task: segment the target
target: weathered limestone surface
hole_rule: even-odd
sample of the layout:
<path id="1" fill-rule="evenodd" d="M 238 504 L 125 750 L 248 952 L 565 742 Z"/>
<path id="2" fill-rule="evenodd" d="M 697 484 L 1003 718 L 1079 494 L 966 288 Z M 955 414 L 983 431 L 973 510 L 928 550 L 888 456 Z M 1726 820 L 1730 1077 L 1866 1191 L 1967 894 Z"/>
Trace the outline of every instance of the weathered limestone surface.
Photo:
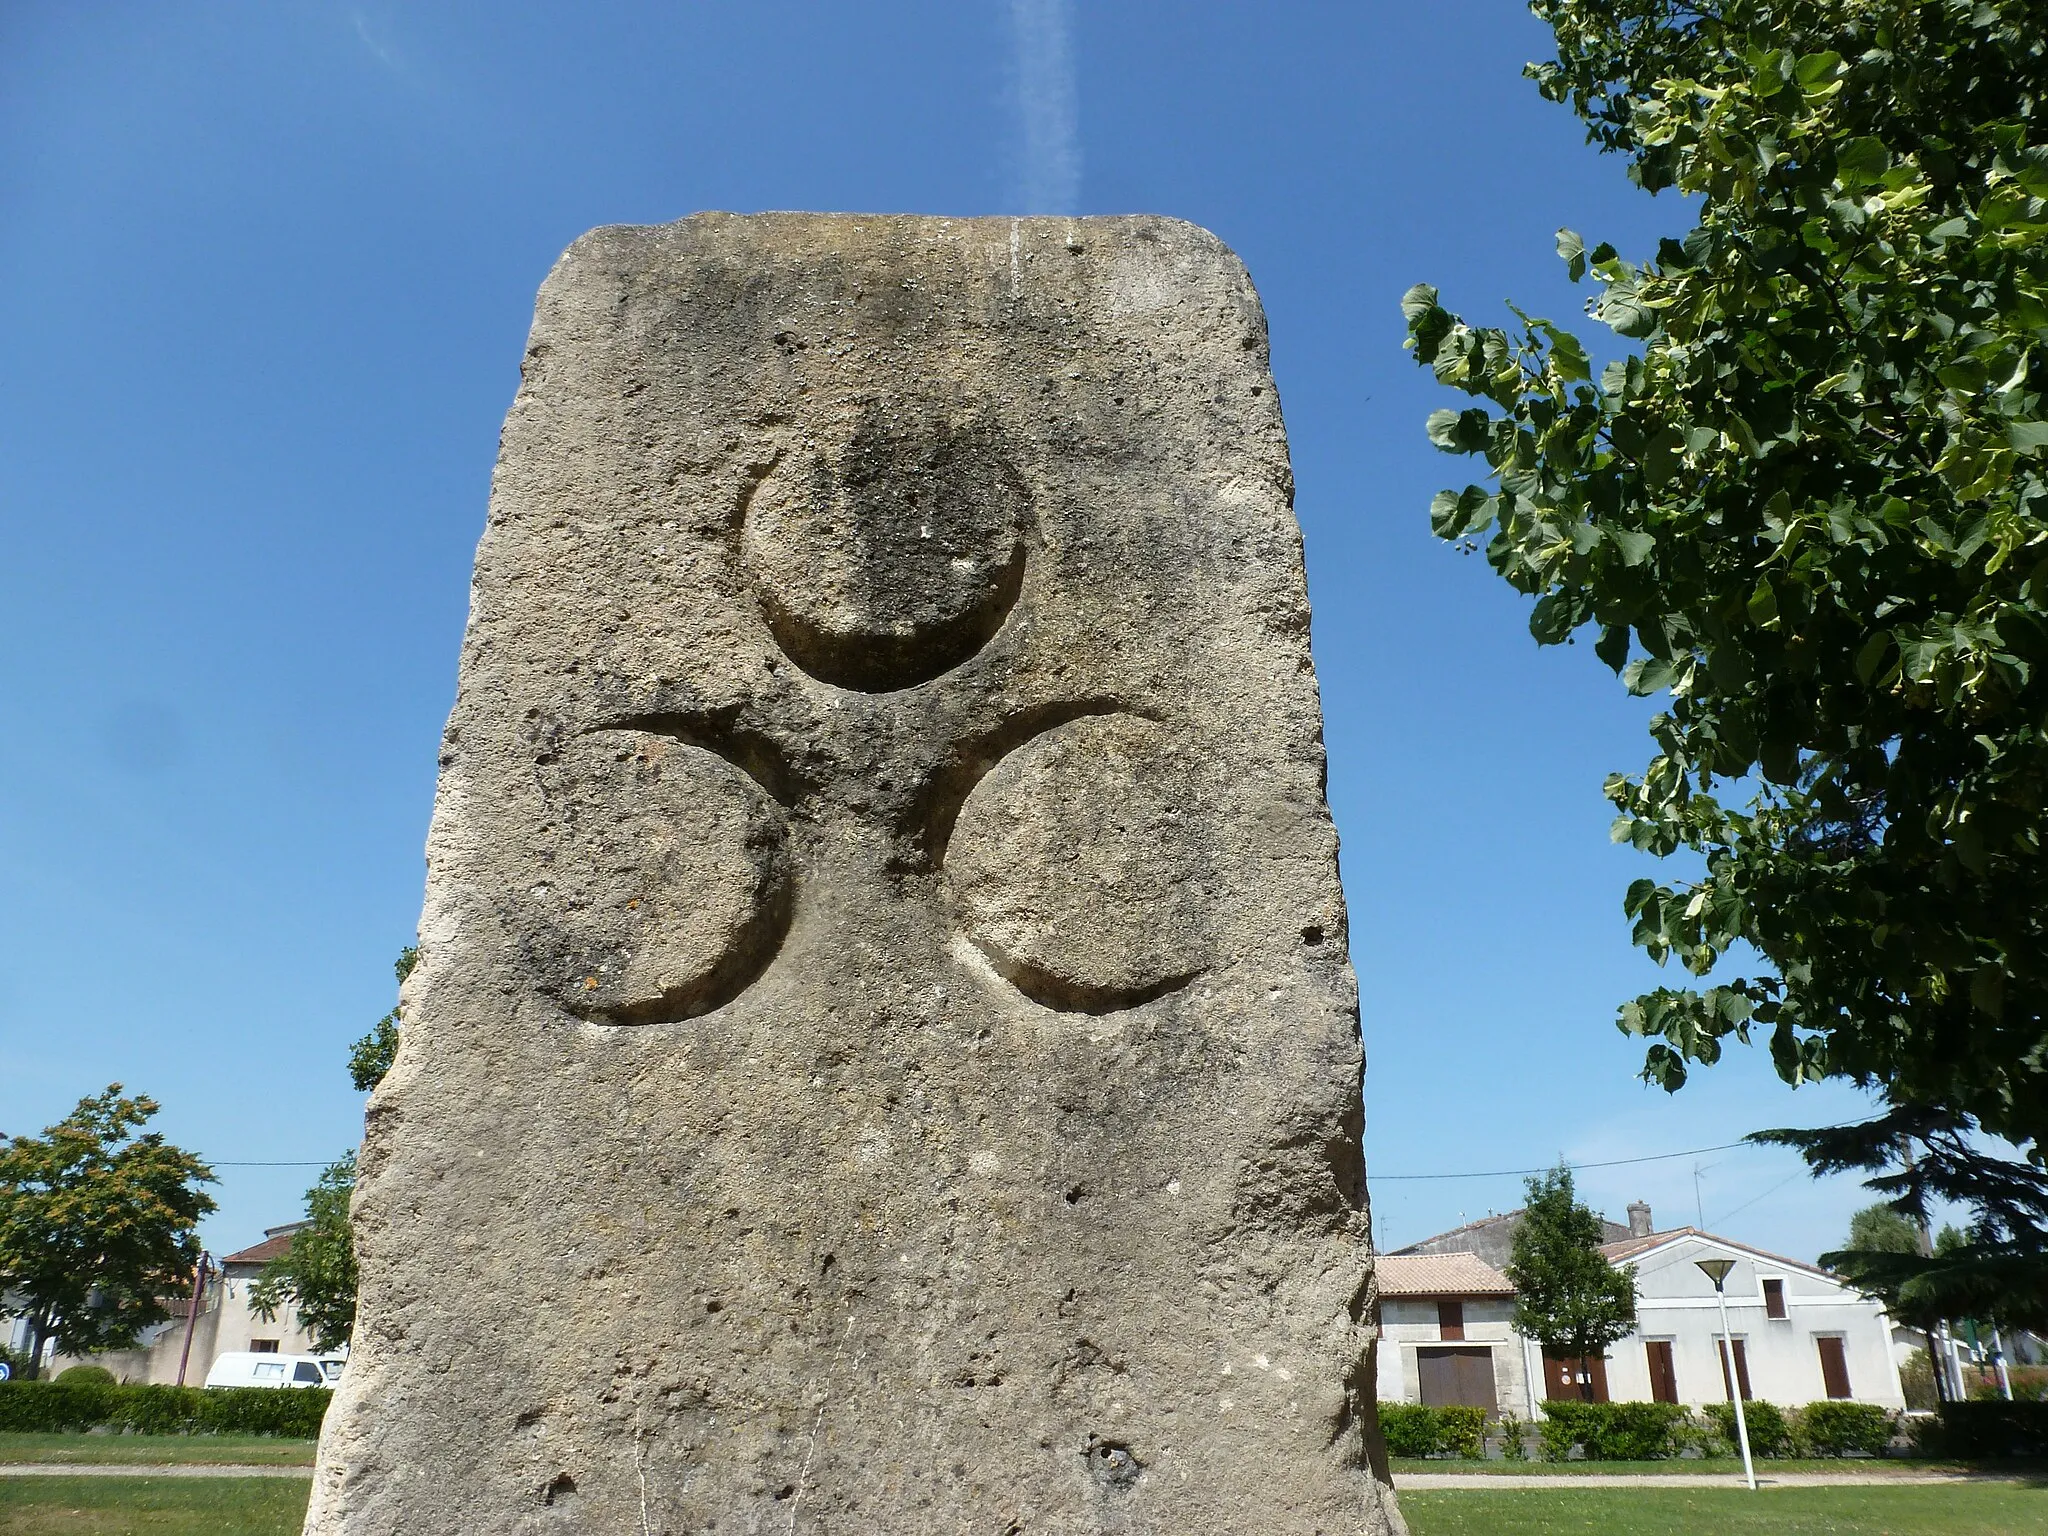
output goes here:
<path id="1" fill-rule="evenodd" d="M 1371 1274 L 1359 1136 L 1361 1059 L 1288 462 L 1261 310 L 1241 264 L 1207 232 L 1165 219 L 1002 220 L 708 214 L 659 228 L 602 228 L 576 243 L 546 281 L 496 473 L 430 841 L 427 897 L 398 1066 L 374 1097 L 357 1206 L 363 1298 L 354 1356 L 325 1432 L 308 1530 L 353 1536 L 516 1532 L 1339 1536 L 1402 1530 L 1372 1445 Z"/>

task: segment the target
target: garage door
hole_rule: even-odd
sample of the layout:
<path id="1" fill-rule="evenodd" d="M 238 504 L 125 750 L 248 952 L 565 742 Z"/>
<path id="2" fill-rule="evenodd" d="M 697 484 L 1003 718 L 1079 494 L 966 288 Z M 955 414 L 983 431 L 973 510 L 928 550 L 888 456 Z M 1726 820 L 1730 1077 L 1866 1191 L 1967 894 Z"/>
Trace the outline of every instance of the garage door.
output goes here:
<path id="1" fill-rule="evenodd" d="M 1492 1350 L 1488 1347 L 1466 1348 L 1422 1347 L 1416 1350 L 1421 1401 L 1428 1406 L 1466 1405 L 1482 1408 L 1490 1415 L 1497 1412 Z"/>

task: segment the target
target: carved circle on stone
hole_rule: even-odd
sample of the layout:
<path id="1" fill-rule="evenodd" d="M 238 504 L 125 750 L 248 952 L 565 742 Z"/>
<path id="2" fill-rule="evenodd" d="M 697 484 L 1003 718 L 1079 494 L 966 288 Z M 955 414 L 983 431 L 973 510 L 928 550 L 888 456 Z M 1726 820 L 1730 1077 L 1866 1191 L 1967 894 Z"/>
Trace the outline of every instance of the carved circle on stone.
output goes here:
<path id="1" fill-rule="evenodd" d="M 1021 589 L 1030 496 L 999 425 L 987 415 L 962 422 L 937 413 L 891 412 L 877 406 L 864 409 L 842 450 L 794 452 L 753 491 L 741 533 L 743 553 L 770 629 L 786 655 L 811 675 L 845 688 L 880 693 L 919 685 L 955 667 L 978 652 L 997 633 Z"/>
<path id="2" fill-rule="evenodd" d="M 1213 866 L 1194 778 L 1171 730 L 1136 715 L 1120 713 L 1080 717 L 1034 738 L 998 762 L 967 795 L 947 846 L 945 874 L 961 928 L 996 970 L 1033 1001 L 1064 1012 L 1105 1013 L 1147 1002 L 1185 984 L 1205 967 L 1205 915 L 1215 900 Z"/>
<path id="3" fill-rule="evenodd" d="M 538 770 L 548 800 L 550 846 L 542 851 L 543 875 L 528 896 L 540 903 L 541 963 L 559 1002 L 571 1012 L 598 1022 L 633 1025 L 680 1021 L 723 1007 L 759 978 L 781 945 L 790 917 L 793 881 L 785 812 L 749 774 L 709 749 L 652 732 L 603 729 L 572 740 Z"/>

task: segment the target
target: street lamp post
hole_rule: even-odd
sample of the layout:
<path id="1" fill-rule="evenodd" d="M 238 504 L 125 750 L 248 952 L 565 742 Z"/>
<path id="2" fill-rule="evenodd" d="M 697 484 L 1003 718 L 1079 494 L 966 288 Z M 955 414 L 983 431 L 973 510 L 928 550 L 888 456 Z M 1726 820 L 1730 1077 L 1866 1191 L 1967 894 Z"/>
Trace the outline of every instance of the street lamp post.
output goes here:
<path id="1" fill-rule="evenodd" d="M 1723 1360 L 1730 1396 L 1732 1400 L 1746 1484 L 1752 1492 L 1757 1487 L 1746 1424 L 1740 1378 L 1736 1365 L 1725 1297 L 1724 1282 L 1735 1261 L 1724 1258 L 1696 1260 L 1696 1264 L 1712 1281 L 1718 1298 L 1722 1329 Z"/>

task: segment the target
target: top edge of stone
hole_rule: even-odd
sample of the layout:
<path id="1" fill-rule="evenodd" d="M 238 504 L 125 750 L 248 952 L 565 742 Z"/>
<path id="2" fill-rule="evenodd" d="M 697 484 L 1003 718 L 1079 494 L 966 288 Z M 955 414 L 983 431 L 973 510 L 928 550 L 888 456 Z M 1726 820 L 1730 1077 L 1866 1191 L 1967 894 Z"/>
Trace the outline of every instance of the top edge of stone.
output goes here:
<path id="1" fill-rule="evenodd" d="M 1080 255 L 1092 244 L 1172 243 L 1185 255 L 1198 253 L 1248 281 L 1246 265 L 1228 244 L 1205 227 L 1172 216 L 1152 214 L 1086 215 L 978 216 L 786 211 L 739 213 L 707 209 L 664 224 L 602 224 L 573 241 L 556 264 L 555 276 L 591 257 L 618 256 L 631 246 L 725 248 L 750 248 L 765 255 L 804 256 L 854 255 L 983 242 L 997 232 L 1035 246 L 1058 246 Z"/>

